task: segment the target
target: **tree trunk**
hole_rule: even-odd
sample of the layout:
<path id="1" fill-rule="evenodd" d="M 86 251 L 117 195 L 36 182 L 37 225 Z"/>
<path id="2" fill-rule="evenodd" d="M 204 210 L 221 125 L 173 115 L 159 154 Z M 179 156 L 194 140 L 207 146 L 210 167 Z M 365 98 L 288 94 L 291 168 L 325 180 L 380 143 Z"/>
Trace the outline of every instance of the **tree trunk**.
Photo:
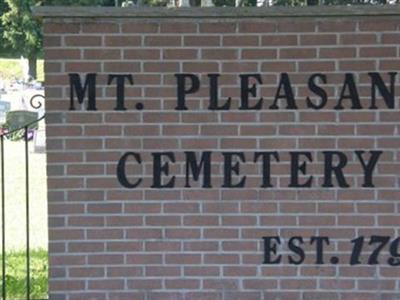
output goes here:
<path id="1" fill-rule="evenodd" d="M 37 77 L 37 56 L 35 55 L 33 55 L 28 58 L 29 62 L 29 73 L 30 78 L 36 79 Z"/>

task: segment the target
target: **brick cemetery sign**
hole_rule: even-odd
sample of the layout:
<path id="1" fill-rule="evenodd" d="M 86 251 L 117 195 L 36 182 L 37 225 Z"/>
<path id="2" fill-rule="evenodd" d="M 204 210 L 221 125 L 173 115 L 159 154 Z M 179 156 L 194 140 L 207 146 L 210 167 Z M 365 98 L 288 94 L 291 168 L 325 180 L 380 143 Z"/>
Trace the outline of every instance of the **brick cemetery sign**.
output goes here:
<path id="1" fill-rule="evenodd" d="M 400 9 L 396 6 L 382 7 L 330 7 L 283 9 L 191 9 L 37 8 L 36 13 L 44 18 L 44 35 L 46 78 L 46 116 L 49 205 L 50 298 L 59 300 L 96 299 L 380 299 L 397 299 L 400 273 L 399 162 L 399 67 Z"/>

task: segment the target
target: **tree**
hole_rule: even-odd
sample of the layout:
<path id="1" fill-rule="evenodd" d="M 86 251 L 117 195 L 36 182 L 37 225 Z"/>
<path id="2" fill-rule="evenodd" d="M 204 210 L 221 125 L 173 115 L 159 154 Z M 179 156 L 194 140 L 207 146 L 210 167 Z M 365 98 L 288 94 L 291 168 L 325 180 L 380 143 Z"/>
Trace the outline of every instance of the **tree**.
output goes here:
<path id="1" fill-rule="evenodd" d="M 6 0 L 0 0 L 0 16 L 4 15 L 8 10 L 8 7 L 6 2 L 4 1 Z M 3 27 L 0 20 L 0 41 L 1 41 L 3 34 Z M 4 45 L 0 44 L 0 47 Z"/>
<path id="2" fill-rule="evenodd" d="M 115 4 L 115 0 L 43 0 L 45 1 L 41 1 L 41 5 L 56 6 L 54 5 L 65 6 L 114 6 Z"/>
<path id="3" fill-rule="evenodd" d="M 9 51 L 6 46 L 5 43 L 3 36 L 4 28 L 2 25 L 1 18 L 9 9 L 8 10 L 8 6 L 5 0 L 0 0 L 0 54 L 1 56 L 6 55 Z"/>
<path id="4" fill-rule="evenodd" d="M 4 41 L 4 46 L 10 49 L 14 54 L 26 57 L 29 61 L 29 74 L 32 78 L 36 78 L 37 74 L 36 69 L 36 64 L 37 58 L 42 49 L 42 41 L 41 24 L 40 20 L 33 17 L 32 14 L 31 7 L 37 5 L 63 5 L 70 6 L 74 5 L 81 6 L 97 6 L 101 5 L 110 6 L 114 5 L 115 0 L 42 0 L 0 0 L 0 11 L 2 14 L 0 18 L 1 23 L 0 30 L 0 42 Z M 7 6 L 9 10 L 3 13 L 2 9 L 6 9 Z"/>
<path id="5" fill-rule="evenodd" d="M 3 38 L 6 45 L 9 48 L 17 54 L 28 58 L 29 62 L 29 75 L 34 78 L 36 78 L 36 65 L 37 57 L 42 48 L 42 38 L 40 21 L 32 17 L 31 6 L 35 5 L 36 0 L 5 0 L 10 10 L 2 15 L 1 19 L 4 31 L 3 34 Z"/>

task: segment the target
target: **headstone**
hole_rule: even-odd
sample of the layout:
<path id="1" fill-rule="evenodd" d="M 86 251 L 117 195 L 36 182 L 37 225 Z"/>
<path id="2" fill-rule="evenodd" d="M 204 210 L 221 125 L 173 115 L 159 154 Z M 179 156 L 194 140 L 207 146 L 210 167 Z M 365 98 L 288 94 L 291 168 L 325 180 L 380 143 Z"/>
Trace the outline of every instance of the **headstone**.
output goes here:
<path id="1" fill-rule="evenodd" d="M 4 101 L 0 101 L 0 124 L 4 124 L 6 122 L 6 118 L 7 112 L 9 112 L 11 106 L 10 102 Z"/>
<path id="2" fill-rule="evenodd" d="M 2 112 L 7 113 L 10 109 L 11 105 L 10 102 L 6 101 L 0 101 L 0 112 Z"/>
<path id="3" fill-rule="evenodd" d="M 201 0 L 201 6 L 204 7 L 213 7 L 214 5 L 213 1 L 211 0 Z"/>
<path id="4" fill-rule="evenodd" d="M 45 130 L 36 130 L 34 134 L 34 152 L 37 153 L 43 153 L 45 152 L 46 144 L 45 134 Z"/>
<path id="5" fill-rule="evenodd" d="M 23 77 L 24 81 L 27 82 L 29 81 L 29 63 L 28 59 L 25 58 L 21 56 L 20 61 L 20 65 L 22 69 Z"/>
<path id="6" fill-rule="evenodd" d="M 188 0 L 180 0 L 179 3 L 179 7 L 190 7 L 190 1 Z"/>
<path id="7" fill-rule="evenodd" d="M 38 114 L 37 112 L 25 111 L 12 111 L 7 113 L 6 121 L 8 126 L 8 130 L 10 131 L 22 128 L 38 119 Z M 30 128 L 34 128 L 35 129 L 39 126 L 35 123 L 28 127 Z"/>

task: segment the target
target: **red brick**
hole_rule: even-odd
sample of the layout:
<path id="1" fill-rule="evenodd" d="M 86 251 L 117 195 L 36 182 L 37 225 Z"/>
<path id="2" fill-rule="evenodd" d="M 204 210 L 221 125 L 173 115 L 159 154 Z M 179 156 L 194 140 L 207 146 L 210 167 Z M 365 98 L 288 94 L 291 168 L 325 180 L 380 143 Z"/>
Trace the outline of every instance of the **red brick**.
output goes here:
<path id="1" fill-rule="evenodd" d="M 330 47 L 328 48 L 320 48 L 319 51 L 319 57 L 324 58 L 349 58 L 356 57 L 356 48 L 349 47 L 345 47 L 335 48 Z"/>
<path id="2" fill-rule="evenodd" d="M 158 49 L 124 49 L 123 51 L 123 55 L 124 59 L 137 60 L 147 59 L 152 60 L 157 60 L 161 58 L 161 54 L 160 56 L 161 51 Z"/>
<path id="3" fill-rule="evenodd" d="M 385 264 L 388 254 L 382 257 L 380 266 L 349 266 L 350 240 L 360 236 L 385 235 L 395 237 L 399 223 L 396 213 L 400 209 L 398 183 L 399 114 L 395 110 L 387 109 L 378 92 L 379 110 L 369 110 L 371 94 L 369 72 L 397 71 L 398 21 L 393 17 L 350 18 L 346 16 L 314 19 L 262 18 L 206 20 L 128 19 L 66 20 L 66 24 L 45 19 L 47 162 L 49 214 L 50 299 L 139 299 L 302 299 L 373 299 L 378 289 L 384 299 L 395 297 L 399 272 Z M 86 111 L 86 103 L 77 106 L 78 111 L 68 111 L 69 72 L 98 72 L 97 111 Z M 191 188 L 185 188 L 184 151 L 213 151 L 212 188 L 201 188 L 202 177 L 196 182 L 190 177 Z M 344 171 L 351 188 L 323 188 L 323 151 L 332 149 L 345 152 L 350 159 Z M 176 153 L 176 163 L 169 163 L 170 173 L 165 179 L 176 176 L 176 188 L 151 189 L 153 168 L 151 152 L 171 151 Z M 222 150 L 244 151 L 247 163 L 240 163 L 240 175 L 233 174 L 234 183 L 246 174 L 246 187 L 242 189 L 221 189 L 223 168 Z M 290 158 L 287 152 L 301 150 L 312 152 L 313 162 L 307 163 L 307 175 L 300 175 L 300 181 L 314 175 L 312 189 L 290 189 Z M 240 110 L 240 76 L 244 73 L 261 73 L 264 84 L 257 84 L 257 95 L 249 97 L 251 106 L 263 96 L 263 110 Z M 371 150 L 377 147 L 384 150 L 374 175 L 375 188 L 363 188 L 362 168 L 354 154 L 356 149 Z M 143 177 L 142 185 L 133 189 L 122 188 L 116 175 L 118 159 L 127 151 L 141 153 L 142 164 L 129 164 L 128 176 Z M 193 73 L 201 79 L 200 91 L 186 95 L 188 111 L 176 111 L 176 73 Z M 343 100 L 344 110 L 333 110 L 344 81 L 343 72 L 353 72 L 364 109 L 350 111 L 350 100 Z M 321 110 L 309 109 L 305 100 L 308 95 L 315 103 L 319 99 L 307 86 L 310 73 L 327 73 L 328 104 Z M 270 108 L 279 83 L 279 73 L 289 72 L 298 110 L 287 110 L 282 100 L 277 111 Z M 125 89 L 127 111 L 115 111 L 115 82 L 107 87 L 107 73 L 133 73 L 134 84 Z M 261 151 L 280 151 L 280 162 L 272 161 L 272 188 L 261 189 L 261 162 L 252 163 L 254 152 Z M 333 253 L 340 258 L 340 265 L 317 266 L 312 255 L 316 245 L 308 245 L 309 238 L 316 235 L 329 236 L 332 242 L 326 249 L 326 261 Z M 298 268 L 287 264 L 287 239 L 293 236 L 305 237 L 307 260 Z M 281 236 L 282 244 L 278 249 L 284 259 L 281 265 L 264 265 L 262 236 Z M 231 110 L 227 111 L 209 111 L 209 73 L 219 73 L 219 96 L 221 104 L 232 96 Z M 136 103 L 144 103 L 144 110 L 135 109 Z M 361 259 L 366 262 L 368 252 Z"/>
<path id="4" fill-rule="evenodd" d="M 340 20 L 336 20 L 332 21 L 328 20 L 325 20 L 318 22 L 318 31 L 323 32 L 348 32 L 355 31 L 357 23 L 353 21 L 349 21 L 341 19 Z"/>
<path id="5" fill-rule="evenodd" d="M 163 59 L 170 60 L 180 60 L 193 59 L 197 59 L 197 53 L 198 53 L 197 49 L 182 49 L 176 48 L 178 49 L 164 49 L 163 52 Z"/>
<path id="6" fill-rule="evenodd" d="M 282 46 L 297 45 L 298 43 L 298 39 L 297 35 L 288 35 L 284 34 L 286 35 L 265 35 L 261 37 L 261 45 L 264 46 Z"/>
<path id="7" fill-rule="evenodd" d="M 380 58 L 385 57 L 395 57 L 397 53 L 396 48 L 392 47 L 363 47 L 359 49 L 360 57 L 376 57 Z"/>
<path id="8" fill-rule="evenodd" d="M 239 32 L 248 33 L 257 33 L 274 32 L 276 29 L 276 24 L 272 22 L 251 22 L 245 21 L 239 23 Z"/>
<path id="9" fill-rule="evenodd" d="M 215 60 L 233 60 L 238 58 L 238 50 L 236 49 L 222 49 L 217 48 L 213 49 L 202 49 L 201 52 L 201 58 L 206 60 L 210 59 Z"/>
<path id="10" fill-rule="evenodd" d="M 45 35 L 48 34 L 57 34 L 64 33 L 62 34 L 71 33 L 79 33 L 80 28 L 80 24 L 79 23 L 65 22 L 52 22 L 46 21 L 44 24 L 44 31 Z"/>
<path id="11" fill-rule="evenodd" d="M 163 22 L 160 27 L 160 32 L 163 33 L 193 33 L 197 31 L 197 24 L 192 22 L 191 23 L 185 22 Z"/>
<path id="12" fill-rule="evenodd" d="M 227 36 L 223 36 L 222 43 L 223 46 L 258 46 L 259 44 L 259 38 L 258 36 L 246 35 L 239 35 L 229 36 L 225 35 Z"/>
<path id="13" fill-rule="evenodd" d="M 316 50 L 312 48 L 303 48 L 299 49 L 287 48 L 283 48 L 279 50 L 279 57 L 285 59 L 305 59 L 316 58 Z"/>
<path id="14" fill-rule="evenodd" d="M 277 50 L 273 49 L 243 49 L 242 51 L 241 58 L 244 59 L 259 59 L 257 60 L 263 59 L 261 60 L 270 59 L 275 59 L 277 56 Z"/>
<path id="15" fill-rule="evenodd" d="M 295 22 L 289 21 L 291 22 L 279 22 L 278 25 L 278 29 L 277 27 L 278 32 L 314 32 L 316 28 L 316 24 L 314 22 L 302 21 Z"/>
<path id="16" fill-rule="evenodd" d="M 346 34 L 340 35 L 339 39 L 341 44 L 357 45 L 364 44 L 373 44 L 377 42 L 377 36 L 374 34 L 355 34 L 351 33 L 353 34 Z"/>
<path id="17" fill-rule="evenodd" d="M 65 46 L 85 47 L 90 46 L 101 46 L 102 44 L 102 38 L 101 36 L 81 35 L 74 35 L 72 36 L 65 36 L 64 39 Z"/>
<path id="18" fill-rule="evenodd" d="M 88 23 L 83 23 L 82 26 L 82 32 L 87 33 L 118 33 L 120 29 L 119 28 L 119 24 L 115 23 L 107 22 L 100 23 L 98 22 Z"/>
<path id="19" fill-rule="evenodd" d="M 111 35 L 109 36 L 105 36 L 104 38 L 104 42 L 106 47 L 126 47 L 137 46 L 141 46 L 142 42 L 142 38 L 139 36 L 132 36 L 120 35 L 122 36 L 115 35 Z"/>
<path id="20" fill-rule="evenodd" d="M 45 55 L 46 59 L 51 60 L 65 60 L 80 59 L 81 55 L 79 50 L 77 49 L 47 49 L 45 53 Z"/>
<path id="21" fill-rule="evenodd" d="M 324 35 L 318 34 L 314 34 L 312 35 L 300 35 L 300 44 L 303 45 L 335 45 L 337 42 L 337 38 L 335 34 L 322 34 Z"/>
<path id="22" fill-rule="evenodd" d="M 159 26 L 159 24 L 155 22 L 146 22 L 136 21 L 134 22 L 123 22 L 121 27 L 122 31 L 122 33 L 154 33 L 158 32 Z"/>
<path id="23" fill-rule="evenodd" d="M 200 23 L 199 27 L 200 33 L 232 33 L 236 31 L 236 24 L 232 22 L 203 22 L 205 23 Z"/>
<path id="24" fill-rule="evenodd" d="M 161 36 L 145 36 L 144 41 L 144 45 L 147 46 L 180 46 L 182 41 L 180 36 L 173 35 L 167 36 L 169 35 L 163 35 Z"/>
<path id="25" fill-rule="evenodd" d="M 121 59 L 121 51 L 118 49 L 109 49 L 105 48 L 103 49 L 85 49 L 83 53 L 83 55 L 84 59 L 93 60 L 112 60 Z"/>
<path id="26" fill-rule="evenodd" d="M 210 46 L 219 46 L 221 42 L 220 43 L 221 38 L 218 36 L 207 36 L 204 35 L 200 36 L 184 36 L 184 38 L 183 42 L 184 46 L 197 46 L 201 47 L 205 46 L 209 47 Z"/>

